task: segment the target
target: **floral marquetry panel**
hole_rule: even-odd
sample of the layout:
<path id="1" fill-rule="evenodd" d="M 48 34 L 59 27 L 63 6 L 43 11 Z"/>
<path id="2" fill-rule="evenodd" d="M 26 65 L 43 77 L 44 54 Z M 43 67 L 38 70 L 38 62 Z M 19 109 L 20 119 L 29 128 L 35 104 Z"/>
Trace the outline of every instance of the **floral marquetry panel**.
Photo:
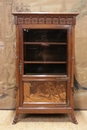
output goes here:
<path id="1" fill-rule="evenodd" d="M 24 82 L 24 102 L 57 102 L 61 103 L 62 102 L 66 102 L 66 82 L 50 82 L 46 81 L 48 82 Z"/>

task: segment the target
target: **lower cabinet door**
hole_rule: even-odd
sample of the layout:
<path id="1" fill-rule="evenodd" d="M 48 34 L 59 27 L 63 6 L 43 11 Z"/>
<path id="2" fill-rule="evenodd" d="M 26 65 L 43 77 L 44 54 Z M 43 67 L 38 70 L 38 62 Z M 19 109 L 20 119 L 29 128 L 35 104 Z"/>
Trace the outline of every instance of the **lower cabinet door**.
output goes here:
<path id="1" fill-rule="evenodd" d="M 30 106 L 38 105 L 43 106 L 48 104 L 52 105 L 53 104 L 58 104 L 62 105 L 67 103 L 67 82 L 65 81 L 51 81 L 53 82 L 49 81 L 30 81 L 28 82 L 23 82 L 23 105 L 27 106 L 31 105 Z"/>

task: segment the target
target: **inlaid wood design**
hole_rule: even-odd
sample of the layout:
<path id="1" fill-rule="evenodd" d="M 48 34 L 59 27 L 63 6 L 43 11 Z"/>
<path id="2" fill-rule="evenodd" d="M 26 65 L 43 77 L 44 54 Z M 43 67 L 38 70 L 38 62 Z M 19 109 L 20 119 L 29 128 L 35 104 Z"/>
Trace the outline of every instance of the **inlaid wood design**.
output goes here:
<path id="1" fill-rule="evenodd" d="M 66 19 L 67 22 L 66 23 L 71 25 L 72 24 L 73 24 L 72 18 L 70 18 Z"/>
<path id="2" fill-rule="evenodd" d="M 58 24 L 59 19 L 57 18 L 53 18 L 53 24 Z"/>
<path id="3" fill-rule="evenodd" d="M 32 24 L 37 24 L 38 22 L 38 18 L 32 18 L 31 21 Z"/>
<path id="4" fill-rule="evenodd" d="M 24 102 L 66 102 L 66 82 L 24 82 Z"/>
<path id="5" fill-rule="evenodd" d="M 53 19 L 51 18 L 46 18 L 46 24 L 51 24 Z"/>
<path id="6" fill-rule="evenodd" d="M 48 17 L 44 16 L 46 17 L 41 18 L 43 17 L 18 17 L 17 24 L 31 24 L 29 23 L 34 24 L 55 24 L 66 25 L 64 24 L 69 25 L 75 24 L 73 22 L 73 18 L 71 17 Z"/>
<path id="7" fill-rule="evenodd" d="M 29 18 L 25 18 L 24 21 L 26 25 L 28 22 L 28 24 L 32 22 L 31 21 L 30 16 Z"/>
<path id="8" fill-rule="evenodd" d="M 44 24 L 44 18 L 39 18 L 39 24 Z"/>

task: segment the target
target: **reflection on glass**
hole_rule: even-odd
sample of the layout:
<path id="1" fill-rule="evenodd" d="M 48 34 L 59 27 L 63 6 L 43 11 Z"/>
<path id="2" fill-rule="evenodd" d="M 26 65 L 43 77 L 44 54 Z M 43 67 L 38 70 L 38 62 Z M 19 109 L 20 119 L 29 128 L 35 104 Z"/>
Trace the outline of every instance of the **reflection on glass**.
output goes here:
<path id="1" fill-rule="evenodd" d="M 67 30 L 65 29 L 25 29 L 23 30 L 24 34 L 24 52 L 24 75 L 49 75 L 66 74 L 67 53 L 67 43 L 66 45 L 67 39 Z"/>
<path id="2" fill-rule="evenodd" d="M 58 44 L 54 45 L 53 44 L 51 45 L 47 46 L 43 46 L 40 44 L 34 45 L 36 44 L 31 45 L 33 44 L 25 44 L 24 47 L 24 60 L 27 61 L 66 61 L 67 47 L 66 45 L 61 45 L 63 46 L 60 45 L 56 45 Z"/>
<path id="3" fill-rule="evenodd" d="M 24 42 L 67 42 L 67 30 L 65 29 L 25 29 L 23 30 L 24 34 Z"/>

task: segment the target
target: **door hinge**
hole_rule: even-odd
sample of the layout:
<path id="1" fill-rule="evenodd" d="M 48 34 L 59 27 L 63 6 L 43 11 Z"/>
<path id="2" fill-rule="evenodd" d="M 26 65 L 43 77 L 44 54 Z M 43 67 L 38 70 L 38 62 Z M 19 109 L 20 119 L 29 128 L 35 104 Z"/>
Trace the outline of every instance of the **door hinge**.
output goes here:
<path id="1" fill-rule="evenodd" d="M 22 60 L 20 60 L 20 66 L 19 64 L 20 74 L 22 74 Z"/>

